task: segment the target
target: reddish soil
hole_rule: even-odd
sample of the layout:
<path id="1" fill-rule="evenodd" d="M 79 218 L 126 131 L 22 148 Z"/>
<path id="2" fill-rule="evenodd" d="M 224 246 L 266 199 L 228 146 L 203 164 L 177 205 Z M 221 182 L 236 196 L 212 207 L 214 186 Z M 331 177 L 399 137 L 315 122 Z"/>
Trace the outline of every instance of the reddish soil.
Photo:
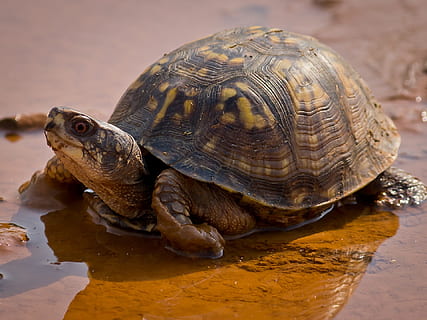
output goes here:
<path id="1" fill-rule="evenodd" d="M 237 319 L 423 319 L 427 313 L 427 203 L 419 208 L 388 212 L 379 212 L 357 206 L 343 207 L 316 223 L 291 232 L 259 234 L 228 243 L 225 258 L 216 261 L 189 260 L 165 251 L 160 240 L 108 232 L 102 225 L 95 224 L 81 201 L 76 200 L 65 207 L 58 201 L 56 210 L 28 209 L 18 199 L 18 187 L 45 164 L 52 155 L 40 130 L 26 132 L 0 131 L 0 319 Z M 398 126 L 403 138 L 397 165 L 427 181 L 427 3 L 423 0 L 339 0 L 193 1 L 165 1 L 146 2 L 134 0 L 62 1 L 43 0 L 39 1 L 1 1 L 0 6 L 0 29 L 2 48 L 0 55 L 0 118 L 20 113 L 46 112 L 54 105 L 69 105 L 103 119 L 107 118 L 123 91 L 150 63 L 181 44 L 226 28 L 247 25 L 264 25 L 312 35 L 339 51 L 361 74 Z M 10 221 L 25 228 L 30 241 L 22 242 L 22 229 L 9 229 Z"/>

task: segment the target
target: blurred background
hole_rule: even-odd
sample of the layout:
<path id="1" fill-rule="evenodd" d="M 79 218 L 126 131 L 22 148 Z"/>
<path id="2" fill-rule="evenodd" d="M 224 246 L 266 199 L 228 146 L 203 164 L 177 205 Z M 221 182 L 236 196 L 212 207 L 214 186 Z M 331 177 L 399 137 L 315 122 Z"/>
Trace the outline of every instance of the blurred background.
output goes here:
<path id="1" fill-rule="evenodd" d="M 386 111 L 395 121 L 403 137 L 401 151 L 397 164 L 427 181 L 427 2 L 423 0 L 270 0 L 260 1 L 246 0 L 226 1 L 181 0 L 177 1 L 107 0 L 37 0 L 0 0 L 0 118 L 18 113 L 46 112 L 54 105 L 71 106 L 106 120 L 124 90 L 149 65 L 166 53 L 185 43 L 224 29 L 239 26 L 262 25 L 312 35 L 333 48 L 346 58 L 364 78 Z M 47 318 L 79 318 L 90 306 L 90 300 L 83 294 L 73 302 L 74 313 L 67 311 L 72 300 L 88 284 L 103 286 L 90 277 L 90 263 L 72 265 L 62 261 L 86 262 L 84 258 L 62 258 L 46 236 L 44 228 L 59 228 L 40 220 L 41 212 L 36 213 L 20 206 L 17 189 L 34 171 L 42 168 L 51 155 L 41 132 L 29 132 L 13 136 L 7 131 L 0 140 L 0 222 L 16 222 L 29 229 L 30 241 L 26 247 L 18 246 L 16 252 L 0 250 L 0 272 L 3 266 L 5 279 L 0 280 L 0 315 L 2 319 Z M 369 249 L 372 253 L 363 268 L 363 278 L 357 278 L 337 305 L 330 302 L 324 307 L 333 311 L 318 313 L 318 319 L 330 318 L 347 319 L 422 319 L 427 313 L 427 230 L 426 205 L 420 208 L 396 211 L 396 219 L 381 215 L 377 220 L 393 220 L 393 229 L 382 240 Z M 134 313 L 135 319 L 172 319 L 173 309 L 168 303 L 165 308 L 172 308 L 169 315 L 152 313 L 150 317 Z M 298 318 L 298 314 L 267 313 L 265 317 Z M 119 318 L 131 298 L 127 297 L 115 310 Z M 182 316 L 186 319 L 210 318 L 202 313 Z M 113 297 L 116 289 L 126 291 L 130 288 L 113 286 L 108 289 Z M 30 279 L 39 278 L 45 279 L 27 287 Z M 70 237 L 55 243 L 66 243 L 71 249 Z M 153 282 L 153 288 L 165 285 L 161 282 Z M 55 226 L 68 221 L 66 215 Z M 180 262 L 183 269 L 188 268 L 188 262 Z M 197 271 L 213 266 L 201 265 Z M 333 278 L 337 287 L 341 278 Z M 80 237 L 77 229 L 72 237 Z M 103 303 L 98 301 L 98 308 L 103 308 Z M 259 311 L 269 307 L 260 305 Z M 61 276 L 52 269 L 52 263 Z M 46 309 L 50 302 L 54 307 Z M 305 298 L 312 301 L 313 296 Z"/>

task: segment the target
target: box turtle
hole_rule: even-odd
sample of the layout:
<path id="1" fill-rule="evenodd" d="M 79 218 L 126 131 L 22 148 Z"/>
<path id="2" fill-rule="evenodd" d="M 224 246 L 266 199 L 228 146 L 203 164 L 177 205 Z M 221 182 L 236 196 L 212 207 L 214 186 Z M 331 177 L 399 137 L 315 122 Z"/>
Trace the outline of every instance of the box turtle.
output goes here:
<path id="1" fill-rule="evenodd" d="M 224 237 L 245 234 L 262 226 L 295 227 L 322 217 L 335 202 L 359 190 L 378 204 L 394 207 L 418 204 L 426 198 L 426 188 L 422 182 L 408 174 L 391 166 L 397 155 L 400 138 L 395 126 L 383 110 L 359 75 L 333 50 L 310 37 L 277 29 L 250 27 L 227 30 L 184 45 L 164 56 L 146 69 L 121 98 L 108 123 L 100 121 L 72 109 L 55 107 L 49 113 L 45 131 L 48 143 L 56 154 L 42 174 L 45 178 L 70 183 L 78 182 L 95 191 L 90 198 L 95 209 L 112 223 L 147 231 L 156 230 L 162 234 L 171 250 L 188 256 L 219 257 L 223 254 Z"/>

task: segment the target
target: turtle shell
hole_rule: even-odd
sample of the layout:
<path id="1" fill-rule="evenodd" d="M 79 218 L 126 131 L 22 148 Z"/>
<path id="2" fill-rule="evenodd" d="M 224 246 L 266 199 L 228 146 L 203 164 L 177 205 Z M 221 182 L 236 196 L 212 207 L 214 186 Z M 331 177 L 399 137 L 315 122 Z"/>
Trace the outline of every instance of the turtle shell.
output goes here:
<path id="1" fill-rule="evenodd" d="M 397 155 L 400 139 L 394 124 L 384 113 L 359 75 L 333 50 L 310 37 L 277 29 L 250 27 L 229 30 L 186 44 L 164 56 L 148 68 L 128 89 L 119 102 L 109 121 L 134 136 L 146 150 L 169 166 L 185 175 L 201 181 L 213 183 L 229 191 L 242 194 L 248 200 L 280 209 L 294 210 L 331 203 L 365 186 L 391 165 Z"/>

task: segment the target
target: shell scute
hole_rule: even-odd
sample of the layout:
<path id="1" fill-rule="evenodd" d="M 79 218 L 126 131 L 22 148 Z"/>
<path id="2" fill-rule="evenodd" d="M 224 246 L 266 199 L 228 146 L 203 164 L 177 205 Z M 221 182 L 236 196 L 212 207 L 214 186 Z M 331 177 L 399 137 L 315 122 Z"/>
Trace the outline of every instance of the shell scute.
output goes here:
<path id="1" fill-rule="evenodd" d="M 229 30 L 187 44 L 173 51 L 148 68 L 128 90 L 120 101 L 110 121 L 135 137 L 143 147 L 166 164 L 190 177 L 215 184 L 227 190 L 235 192 L 264 205 L 291 210 L 330 203 L 361 188 L 390 166 L 396 156 L 400 140 L 394 124 L 383 112 L 358 74 L 335 52 L 312 38 L 276 29 L 252 27 Z"/>

